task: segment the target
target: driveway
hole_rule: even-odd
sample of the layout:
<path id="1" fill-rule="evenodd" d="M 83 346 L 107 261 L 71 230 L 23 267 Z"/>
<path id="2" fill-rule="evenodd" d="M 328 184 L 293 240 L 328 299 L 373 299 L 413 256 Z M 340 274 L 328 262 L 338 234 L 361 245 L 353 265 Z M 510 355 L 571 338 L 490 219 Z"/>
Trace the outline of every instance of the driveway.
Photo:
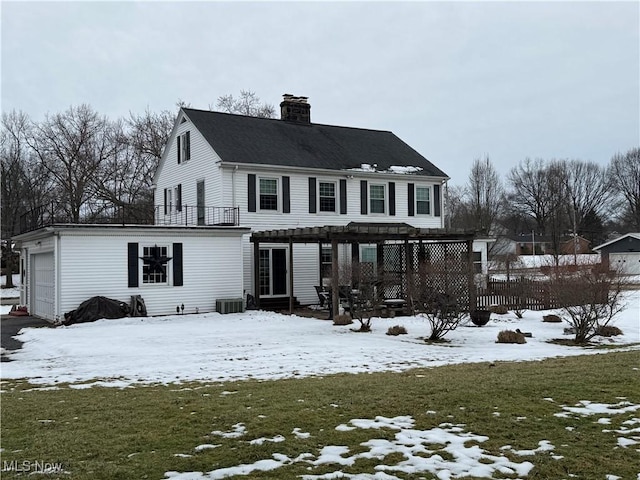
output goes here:
<path id="1" fill-rule="evenodd" d="M 51 327 L 50 323 L 44 320 L 29 316 L 16 317 L 8 315 L 2 315 L 0 318 L 0 345 L 2 348 L 2 353 L 0 360 L 4 362 L 11 360 L 4 354 L 10 351 L 14 351 L 22 347 L 22 342 L 12 337 L 14 337 L 22 328 L 31 327 Z"/>

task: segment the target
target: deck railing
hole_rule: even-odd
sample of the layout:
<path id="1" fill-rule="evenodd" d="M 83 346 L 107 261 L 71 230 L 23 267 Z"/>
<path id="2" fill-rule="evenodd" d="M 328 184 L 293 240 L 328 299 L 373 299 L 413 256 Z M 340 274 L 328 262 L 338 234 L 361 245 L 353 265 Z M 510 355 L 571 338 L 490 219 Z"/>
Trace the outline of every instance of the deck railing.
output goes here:
<path id="1" fill-rule="evenodd" d="M 186 226 L 201 225 L 236 226 L 240 224 L 239 207 L 182 206 L 180 210 L 174 207 L 170 208 L 162 206 L 155 206 L 154 224 L 159 225 L 182 225 Z"/>
<path id="2" fill-rule="evenodd" d="M 118 205 L 93 203 L 84 205 L 79 212 L 71 213 L 65 204 L 54 202 L 36 207 L 20 216 L 20 234 L 55 224 L 109 224 L 132 225 L 170 225 L 193 226 L 199 225 L 206 226 L 238 226 L 240 222 L 239 207 L 184 206 L 179 210 L 175 208 L 165 208 L 164 206 Z"/>

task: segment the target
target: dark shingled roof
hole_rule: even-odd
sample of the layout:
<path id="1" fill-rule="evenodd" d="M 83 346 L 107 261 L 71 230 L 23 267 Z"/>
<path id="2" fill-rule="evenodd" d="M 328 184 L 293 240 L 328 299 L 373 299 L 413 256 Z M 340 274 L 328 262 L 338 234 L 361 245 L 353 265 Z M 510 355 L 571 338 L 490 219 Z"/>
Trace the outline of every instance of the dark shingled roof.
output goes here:
<path id="1" fill-rule="evenodd" d="M 316 124 L 305 124 L 275 119 L 268 119 L 184 108 L 184 112 L 224 162 L 286 166 L 340 170 L 360 168 L 362 164 L 376 165 L 376 171 L 386 171 L 392 166 L 419 167 L 423 169 L 414 174 L 441 177 L 448 177 L 447 175 L 391 132 Z"/>

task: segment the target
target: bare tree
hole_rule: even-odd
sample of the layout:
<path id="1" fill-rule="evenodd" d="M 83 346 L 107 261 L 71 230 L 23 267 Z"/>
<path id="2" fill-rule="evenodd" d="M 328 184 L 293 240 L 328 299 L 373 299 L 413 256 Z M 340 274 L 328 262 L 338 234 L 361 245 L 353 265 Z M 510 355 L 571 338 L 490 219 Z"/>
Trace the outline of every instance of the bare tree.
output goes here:
<path id="1" fill-rule="evenodd" d="M 445 193 L 446 198 L 445 199 L 447 207 L 445 213 L 446 217 L 446 225 L 451 229 L 467 229 L 469 224 L 469 209 L 465 197 L 465 189 L 461 186 L 447 186 Z"/>
<path id="2" fill-rule="evenodd" d="M 541 159 L 532 160 L 528 158 L 522 162 L 511 170 L 509 174 L 510 190 L 508 197 L 511 204 L 518 211 L 534 220 L 536 224 L 536 229 L 538 233 L 542 234 L 546 232 L 551 210 L 549 199 L 549 194 L 545 162 Z"/>
<path id="3" fill-rule="evenodd" d="M 25 137 L 28 133 L 30 122 L 25 113 L 13 111 L 2 115 L 2 128 L 0 132 L 1 187 L 2 195 L 2 239 L 8 239 L 18 231 L 19 216 L 25 212 L 25 204 L 29 194 L 25 187 L 24 179 L 27 167 L 27 159 L 29 152 Z"/>
<path id="4" fill-rule="evenodd" d="M 566 162 L 562 160 L 554 160 L 550 162 L 544 162 L 541 158 L 534 161 L 527 159 L 511 170 L 509 175 L 510 189 L 508 196 L 513 210 L 534 220 L 536 233 L 550 237 L 554 255 L 557 261 L 560 250 L 561 238 L 570 225 L 568 217 L 570 201 L 567 192 L 567 173 Z"/>
<path id="5" fill-rule="evenodd" d="M 624 154 L 619 153 L 613 156 L 609 168 L 609 175 L 621 200 L 623 208 L 623 221 L 629 229 L 637 231 L 640 230 L 640 148 L 632 148 Z"/>
<path id="6" fill-rule="evenodd" d="M 31 130 L 31 122 L 28 116 L 22 112 L 13 111 L 2 114 L 2 123 L 0 131 L 0 167 L 2 199 L 1 205 L 3 256 L 8 270 L 7 275 L 7 287 L 13 286 L 11 274 L 17 272 L 17 255 L 12 246 L 11 237 L 21 231 L 21 220 L 28 212 L 46 201 L 51 190 L 52 184 L 45 171 L 39 167 L 37 160 L 27 141 Z"/>
<path id="7" fill-rule="evenodd" d="M 32 129 L 32 124 L 27 115 L 22 112 L 13 111 L 8 113 L 3 113 L 0 137 L 2 166 L 2 237 L 6 239 L 20 231 L 19 220 L 24 214 L 49 200 L 53 189 L 53 183 L 43 168 L 39 165 L 37 157 L 28 144 Z"/>
<path id="8" fill-rule="evenodd" d="M 260 98 L 253 92 L 249 90 L 241 90 L 238 99 L 231 94 L 218 97 L 216 104 L 217 108 L 224 112 L 249 116 L 264 118 L 274 118 L 276 113 L 274 105 L 261 102 Z"/>
<path id="9" fill-rule="evenodd" d="M 613 196 L 610 179 L 605 168 L 593 162 L 587 162 L 579 160 L 564 160 L 566 189 L 569 203 L 567 207 L 569 220 L 571 224 L 573 235 L 581 235 L 597 244 L 596 238 L 601 239 L 601 235 L 598 231 L 598 220 L 610 206 L 610 200 Z"/>
<path id="10" fill-rule="evenodd" d="M 551 269 L 550 278 L 550 289 L 553 293 L 555 299 L 575 335 L 574 341 L 579 344 L 587 343 L 597 334 L 599 329 L 608 325 L 616 315 L 625 307 L 622 296 L 623 288 L 623 281 L 621 276 L 603 264 L 576 269 L 569 269 L 564 266 L 557 266 Z"/>
<path id="11" fill-rule="evenodd" d="M 103 164 L 95 186 L 97 198 L 125 211 L 123 219 L 129 222 L 145 222 L 153 219 L 153 194 L 152 190 L 153 178 L 172 128 L 175 114 L 165 110 L 157 114 L 148 110 L 139 116 L 130 112 L 130 117 L 126 122 L 120 121 L 112 123 L 112 138 L 115 148 L 114 153 Z"/>
<path id="12" fill-rule="evenodd" d="M 561 253 L 561 244 L 563 235 L 568 231 L 570 225 L 568 211 L 569 200 L 567 190 L 567 177 L 566 162 L 555 160 L 550 162 L 546 168 L 544 177 L 546 182 L 547 190 L 547 203 L 549 207 L 548 220 L 545 233 L 549 236 L 556 265 L 559 261 L 559 256 Z"/>
<path id="13" fill-rule="evenodd" d="M 466 194 L 469 200 L 469 210 L 472 215 L 474 230 L 480 234 L 487 235 L 494 232 L 497 218 L 500 214 L 504 195 L 504 190 L 499 176 L 488 156 L 483 159 L 476 159 L 473 164 L 471 172 L 468 179 L 466 190 Z"/>
<path id="14" fill-rule="evenodd" d="M 61 198 L 60 206 L 70 221 L 78 222 L 82 216 L 83 208 L 90 204 L 96 193 L 95 188 L 96 182 L 104 165 L 117 152 L 117 145 L 114 141 L 114 125 L 87 105 L 69 108 L 65 113 L 47 116 L 43 122 L 34 126 L 33 135 L 30 139 L 30 145 L 36 153 L 42 166 L 49 174 L 55 183 Z"/>

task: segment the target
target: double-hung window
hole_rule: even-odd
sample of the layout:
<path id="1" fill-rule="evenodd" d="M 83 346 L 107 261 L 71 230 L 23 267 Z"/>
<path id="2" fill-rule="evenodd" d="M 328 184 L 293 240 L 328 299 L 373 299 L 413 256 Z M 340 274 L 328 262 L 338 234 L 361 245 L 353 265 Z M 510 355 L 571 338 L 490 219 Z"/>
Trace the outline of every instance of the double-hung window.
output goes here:
<path id="1" fill-rule="evenodd" d="M 333 182 L 324 182 L 320 181 L 319 184 L 319 208 L 320 212 L 336 212 L 336 184 Z"/>
<path id="2" fill-rule="evenodd" d="M 278 207 L 278 183 L 277 179 L 269 178 L 260 178 L 259 183 L 259 194 L 260 210 L 270 210 L 277 211 Z"/>
<path id="3" fill-rule="evenodd" d="M 416 187 L 415 191 L 416 207 L 416 214 L 426 215 L 430 214 L 430 187 Z"/>
<path id="4" fill-rule="evenodd" d="M 372 184 L 370 187 L 370 212 L 374 214 L 383 214 L 386 212 L 385 207 L 385 186 Z"/>

